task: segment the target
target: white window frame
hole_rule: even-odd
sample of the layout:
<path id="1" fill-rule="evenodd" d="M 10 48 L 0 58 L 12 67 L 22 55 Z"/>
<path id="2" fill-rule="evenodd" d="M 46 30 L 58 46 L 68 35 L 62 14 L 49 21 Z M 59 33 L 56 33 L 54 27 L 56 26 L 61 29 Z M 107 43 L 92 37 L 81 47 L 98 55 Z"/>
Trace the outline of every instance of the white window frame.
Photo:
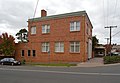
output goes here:
<path id="1" fill-rule="evenodd" d="M 80 31 L 80 21 L 73 21 L 75 22 L 70 22 L 70 31 Z"/>
<path id="2" fill-rule="evenodd" d="M 31 35 L 36 34 L 36 26 L 32 26 L 34 27 L 31 27 L 31 34 L 33 34 Z"/>
<path id="3" fill-rule="evenodd" d="M 42 25 L 42 31 L 43 35 L 45 33 L 50 33 L 50 25 Z"/>
<path id="4" fill-rule="evenodd" d="M 43 42 L 42 45 L 42 52 L 49 52 L 50 50 L 50 46 L 49 42 Z"/>
<path id="5" fill-rule="evenodd" d="M 64 52 L 64 42 L 55 42 L 55 52 Z"/>
<path id="6" fill-rule="evenodd" d="M 80 53 L 80 42 L 76 41 L 74 42 L 70 42 L 70 52 L 73 53 Z M 76 48 L 79 47 L 79 49 Z M 72 49 L 73 46 L 73 51 Z"/>

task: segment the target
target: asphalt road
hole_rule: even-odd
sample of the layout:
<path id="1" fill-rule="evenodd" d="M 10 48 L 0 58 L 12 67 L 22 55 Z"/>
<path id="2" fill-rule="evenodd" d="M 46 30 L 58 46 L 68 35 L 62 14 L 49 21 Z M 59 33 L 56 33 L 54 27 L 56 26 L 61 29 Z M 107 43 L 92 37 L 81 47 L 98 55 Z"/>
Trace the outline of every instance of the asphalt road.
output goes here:
<path id="1" fill-rule="evenodd" d="M 41 67 L 25 66 L 0 66 L 0 83 L 120 83 L 120 65 L 115 65 L 117 66 L 98 67 L 89 68 L 69 67 Z"/>

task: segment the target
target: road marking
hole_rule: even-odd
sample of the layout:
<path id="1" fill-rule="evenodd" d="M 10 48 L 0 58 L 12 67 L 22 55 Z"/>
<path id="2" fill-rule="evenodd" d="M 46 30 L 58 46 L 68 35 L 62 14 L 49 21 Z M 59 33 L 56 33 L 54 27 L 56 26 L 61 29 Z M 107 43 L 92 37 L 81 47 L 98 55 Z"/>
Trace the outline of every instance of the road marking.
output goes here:
<path id="1" fill-rule="evenodd" d="M 10 69 L 4 68 L 0 68 L 0 70 L 14 71 L 18 71 L 31 72 L 41 72 L 48 73 L 52 73 L 65 74 L 70 74 L 83 75 L 95 75 L 108 76 L 120 76 L 120 73 L 91 73 L 77 72 L 66 72 L 58 71 L 54 71 L 40 70 L 35 70 L 21 69 Z"/>

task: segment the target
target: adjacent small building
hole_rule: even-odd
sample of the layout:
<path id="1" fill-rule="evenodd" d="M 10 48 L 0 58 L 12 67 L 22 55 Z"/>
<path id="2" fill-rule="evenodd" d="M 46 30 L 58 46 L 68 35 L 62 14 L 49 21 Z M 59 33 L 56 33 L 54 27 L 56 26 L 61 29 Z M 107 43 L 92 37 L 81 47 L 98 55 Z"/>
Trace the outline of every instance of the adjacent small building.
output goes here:
<path id="1" fill-rule="evenodd" d="M 103 45 L 99 45 L 101 46 L 96 46 L 95 49 L 94 54 L 95 52 L 94 57 L 102 57 L 106 56 L 106 47 Z"/>
<path id="2" fill-rule="evenodd" d="M 113 45 L 112 48 L 111 52 L 120 52 L 120 45 Z"/>
<path id="3" fill-rule="evenodd" d="M 86 61 L 91 58 L 92 58 L 92 29 L 93 27 L 87 14 L 86 11 L 81 11 L 69 13 L 61 14 L 57 15 L 47 16 L 47 11 L 43 10 L 41 10 L 41 17 L 29 19 L 28 22 L 28 38 L 29 42 L 25 43 L 17 43 L 16 46 L 16 51 L 15 53 L 16 59 L 21 60 L 25 60 L 28 62 L 81 62 Z"/>

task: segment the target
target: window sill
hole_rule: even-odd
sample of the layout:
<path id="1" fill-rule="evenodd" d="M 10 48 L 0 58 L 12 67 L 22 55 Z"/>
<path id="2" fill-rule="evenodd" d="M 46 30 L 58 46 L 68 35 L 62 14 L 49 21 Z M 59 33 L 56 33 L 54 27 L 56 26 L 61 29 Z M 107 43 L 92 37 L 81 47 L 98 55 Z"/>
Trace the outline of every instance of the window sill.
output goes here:
<path id="1" fill-rule="evenodd" d="M 80 52 L 70 52 L 70 54 L 80 54 Z"/>
<path id="2" fill-rule="evenodd" d="M 64 54 L 64 52 L 54 52 L 57 54 Z"/>
<path id="3" fill-rule="evenodd" d="M 49 35 L 51 33 L 42 33 L 42 35 Z"/>
<path id="4" fill-rule="evenodd" d="M 70 33 L 76 32 L 80 32 L 80 30 L 78 31 L 70 31 Z"/>

